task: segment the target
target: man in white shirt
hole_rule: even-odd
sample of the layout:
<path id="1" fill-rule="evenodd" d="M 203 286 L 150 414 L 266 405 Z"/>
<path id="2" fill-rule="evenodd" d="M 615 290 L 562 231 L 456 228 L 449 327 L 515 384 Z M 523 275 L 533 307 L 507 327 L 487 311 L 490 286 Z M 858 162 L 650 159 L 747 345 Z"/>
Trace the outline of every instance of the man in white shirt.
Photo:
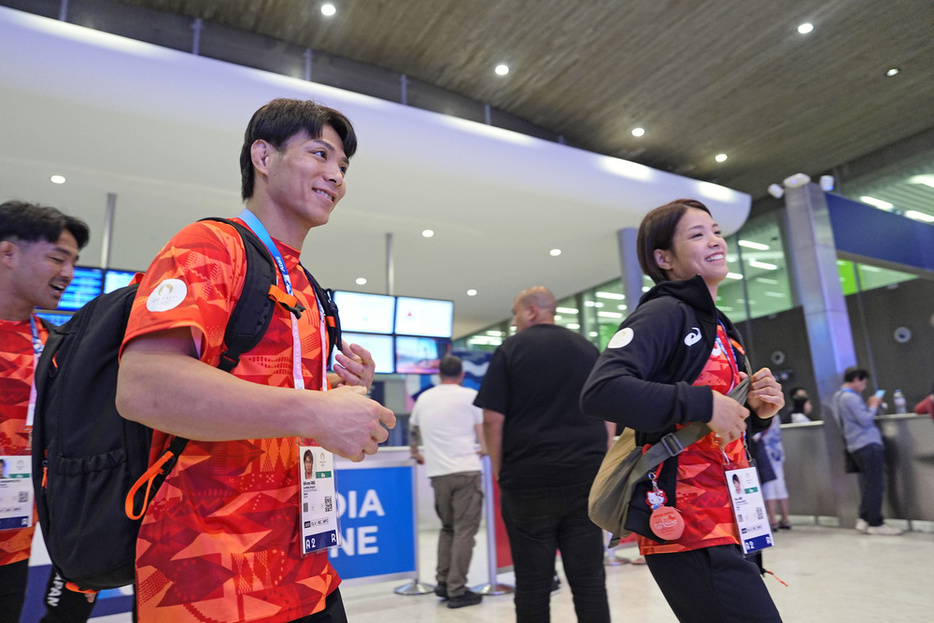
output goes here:
<path id="1" fill-rule="evenodd" d="M 415 403 L 410 420 L 410 446 L 412 457 L 425 466 L 435 493 L 435 508 L 443 525 L 439 536 L 435 594 L 446 599 L 449 609 L 480 604 L 482 596 L 466 588 L 467 575 L 482 514 L 483 499 L 480 454 L 486 454 L 482 429 L 483 412 L 472 404 L 478 392 L 461 386 L 464 376 L 462 362 L 458 357 L 446 355 L 439 365 L 440 384 L 423 392 Z M 424 444 L 424 456 L 418 449 L 420 441 Z"/>

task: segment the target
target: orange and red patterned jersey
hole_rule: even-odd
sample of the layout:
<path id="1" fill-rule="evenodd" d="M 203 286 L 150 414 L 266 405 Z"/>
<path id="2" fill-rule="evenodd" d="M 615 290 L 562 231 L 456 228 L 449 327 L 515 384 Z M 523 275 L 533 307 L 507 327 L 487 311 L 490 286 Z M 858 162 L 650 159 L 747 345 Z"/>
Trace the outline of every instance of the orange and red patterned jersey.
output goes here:
<path id="1" fill-rule="evenodd" d="M 663 544 L 640 536 L 638 540 L 641 555 L 687 551 L 713 546 L 739 543 L 737 531 L 724 470 L 749 467 L 742 439 L 734 440 L 721 451 L 713 432 L 686 448 L 678 457 L 678 469 L 675 506 L 680 512 L 685 524 L 684 532 L 678 540 Z M 721 324 L 717 329 L 717 341 L 703 370 L 693 384 L 710 386 L 714 390 L 726 395 L 740 380 L 732 353 L 726 352 L 720 347 L 725 344 L 728 351 L 730 342 Z M 731 463 L 726 467 L 724 452 Z"/>
<path id="2" fill-rule="evenodd" d="M 156 495 L 145 516 L 137 544 L 137 597 L 140 621 L 182 621 L 269 622 L 289 621 L 322 610 L 326 596 L 341 582 L 324 551 L 302 558 L 301 547 L 298 438 L 281 438 L 215 442 L 189 441 L 177 464 Z M 134 303 L 124 343 L 146 334 L 183 327 L 190 328 L 202 361 L 215 367 L 220 359 L 228 317 L 240 295 L 246 259 L 240 237 L 230 226 L 213 222 L 200 222 L 187 226 L 164 247 L 145 275 Z M 293 387 L 291 315 L 279 306 L 260 345 L 243 355 L 233 373 L 242 380 L 278 387 Z M 298 251 L 277 242 L 291 279 L 295 295 L 306 309 L 299 321 L 304 382 L 309 390 L 322 388 L 322 347 L 319 330 L 320 317 L 312 288 L 299 264 Z M 171 439 L 158 431 L 154 436 L 153 451 L 158 455 Z"/>
<path id="3" fill-rule="evenodd" d="M 28 456 L 31 449 L 29 435 L 26 430 L 26 420 L 34 370 L 34 351 L 30 321 L 16 321 L 0 320 L 0 456 Z M 36 523 L 38 518 L 34 511 L 33 526 L 0 531 L 0 565 L 6 565 L 28 559 Z M 34 320 L 41 340 L 44 344 L 49 334 L 36 316 Z"/>

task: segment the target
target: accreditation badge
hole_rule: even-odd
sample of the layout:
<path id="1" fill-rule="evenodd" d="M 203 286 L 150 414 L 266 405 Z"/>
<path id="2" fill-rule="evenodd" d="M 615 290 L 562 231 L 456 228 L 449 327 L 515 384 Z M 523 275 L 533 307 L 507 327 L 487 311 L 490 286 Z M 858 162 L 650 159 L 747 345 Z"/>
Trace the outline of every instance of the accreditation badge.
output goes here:
<path id="1" fill-rule="evenodd" d="M 302 556 L 332 547 L 340 545 L 341 538 L 338 522 L 337 502 L 334 475 L 333 454 L 321 447 L 299 445 L 299 454 L 302 459 L 299 466 L 300 475 L 302 540 Z"/>
<path id="2" fill-rule="evenodd" d="M 34 498 L 31 470 L 32 466 L 31 457 L 27 455 L 0 455 L 0 530 L 19 529 L 32 526 Z"/>
<path id="3" fill-rule="evenodd" d="M 774 544 L 764 500 L 755 467 L 742 468 L 744 469 L 725 470 L 728 488 L 744 554 L 752 553 L 770 547 Z"/>

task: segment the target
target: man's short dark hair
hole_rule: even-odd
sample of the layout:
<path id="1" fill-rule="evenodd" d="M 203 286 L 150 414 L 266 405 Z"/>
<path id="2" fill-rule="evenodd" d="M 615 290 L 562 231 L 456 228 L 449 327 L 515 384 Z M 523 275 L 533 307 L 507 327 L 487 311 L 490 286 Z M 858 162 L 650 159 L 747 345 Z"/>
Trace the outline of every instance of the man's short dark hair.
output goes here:
<path id="1" fill-rule="evenodd" d="M 445 355 L 442 359 L 439 365 L 439 375 L 446 378 L 459 378 L 463 371 L 462 359 L 453 355 Z"/>
<path id="2" fill-rule="evenodd" d="M 844 375 L 844 383 L 850 383 L 857 380 L 869 379 L 869 373 L 867 370 L 854 366 L 853 366 L 846 369 Z"/>
<path id="3" fill-rule="evenodd" d="M 320 105 L 310 100 L 302 100 L 279 98 L 271 101 L 255 112 L 246 129 L 240 159 L 242 182 L 242 197 L 244 201 L 252 197 L 254 191 L 255 171 L 252 163 L 251 148 L 255 141 L 264 140 L 278 150 L 292 137 L 304 131 L 312 139 L 321 138 L 325 127 L 330 125 L 342 140 L 344 153 L 349 160 L 354 154 L 357 147 L 357 139 L 354 128 L 348 118 L 337 110 Z"/>
<path id="4" fill-rule="evenodd" d="M 55 208 L 17 200 L 12 200 L 0 204 L 0 241 L 9 241 L 36 242 L 42 240 L 56 244 L 63 230 L 67 230 L 75 239 L 79 249 L 83 248 L 89 240 L 89 228 L 83 220 L 65 214 Z"/>

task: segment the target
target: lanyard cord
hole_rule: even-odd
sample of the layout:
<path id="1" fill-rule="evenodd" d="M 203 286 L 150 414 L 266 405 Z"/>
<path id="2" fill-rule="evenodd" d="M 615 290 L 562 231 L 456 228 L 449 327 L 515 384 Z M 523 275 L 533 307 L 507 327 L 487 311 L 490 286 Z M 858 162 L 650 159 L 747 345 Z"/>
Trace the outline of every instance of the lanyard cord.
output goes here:
<path id="1" fill-rule="evenodd" d="M 263 243 L 273 258 L 283 281 L 287 294 L 294 297 L 291 280 L 283 257 L 263 224 L 250 210 L 245 208 L 239 216 Z M 290 320 L 293 345 L 292 372 L 295 389 L 304 389 L 305 385 L 302 372 L 301 341 L 298 326 L 298 319 L 290 314 Z M 325 353 L 327 349 L 325 321 L 325 314 L 321 301 L 316 300 L 319 312 L 319 333 L 321 348 L 322 371 L 321 382 L 321 391 L 327 391 L 327 364 Z"/>

